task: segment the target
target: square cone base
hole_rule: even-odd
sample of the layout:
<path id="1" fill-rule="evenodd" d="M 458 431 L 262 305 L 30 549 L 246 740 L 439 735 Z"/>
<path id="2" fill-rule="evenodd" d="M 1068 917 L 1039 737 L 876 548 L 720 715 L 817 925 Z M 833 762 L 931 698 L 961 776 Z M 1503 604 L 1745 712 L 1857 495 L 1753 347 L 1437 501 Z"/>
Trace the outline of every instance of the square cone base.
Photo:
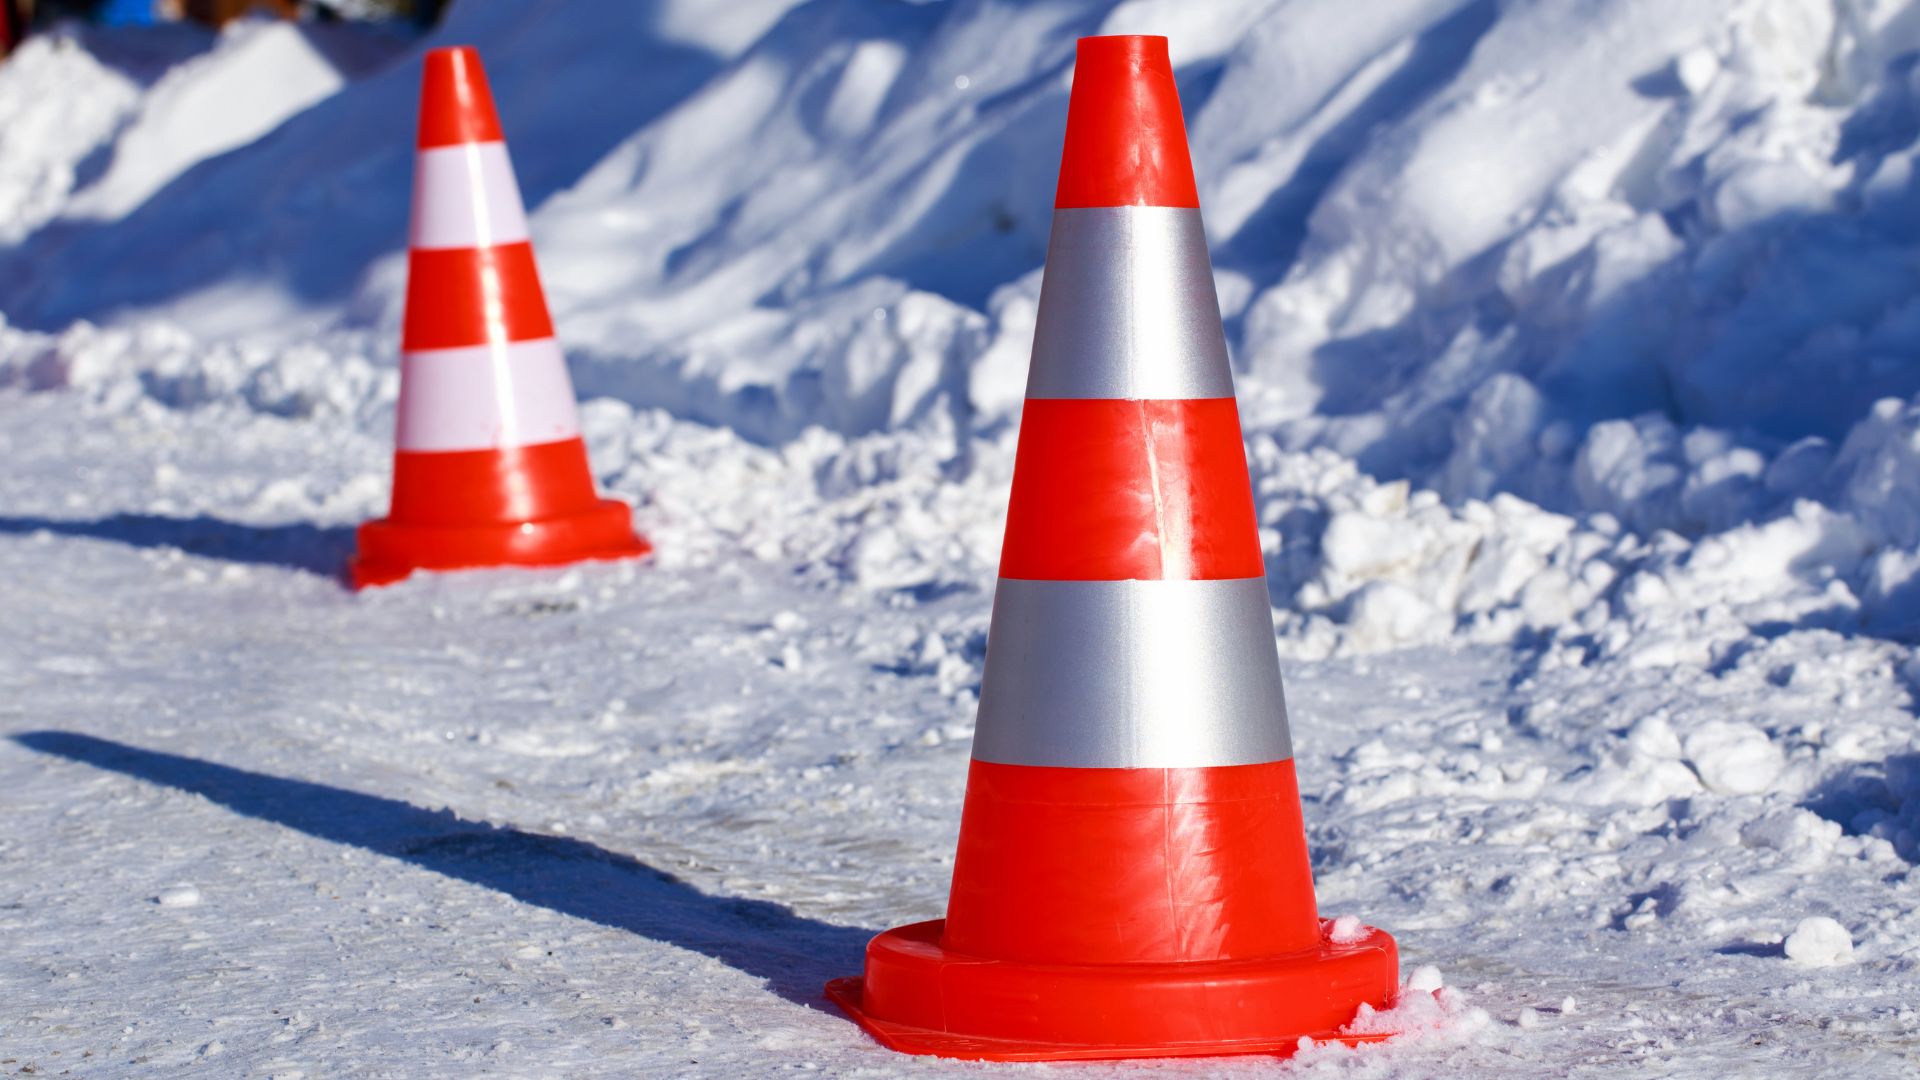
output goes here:
<path id="1" fill-rule="evenodd" d="M 1304 1039 L 1353 1045 L 1383 1040 L 1385 1035 L 1341 1035 L 1363 1003 L 1385 1009 L 1398 988 L 1397 946 L 1386 932 L 1368 927 L 1358 940 L 1332 943 L 1325 920 L 1319 946 L 1299 953 L 1258 959 L 1164 964 L 1048 965 L 1015 963 L 953 953 L 941 946 L 944 919 L 888 930 L 869 943 L 865 976 L 833 980 L 825 994 L 885 1047 L 907 1053 L 975 1060 L 1020 1061 L 1218 1056 L 1245 1054 L 1292 1055 Z"/>
<path id="2" fill-rule="evenodd" d="M 382 519 L 362 524 L 357 533 L 358 552 L 347 565 L 348 582 L 355 590 L 396 583 L 417 570 L 451 570 L 509 566 L 554 566 L 586 561 L 614 560 L 643 556 L 652 551 L 651 545 L 633 531 L 631 507 L 617 499 L 601 499 L 592 508 L 564 516 L 524 522 L 492 522 L 474 525 L 428 526 Z"/>

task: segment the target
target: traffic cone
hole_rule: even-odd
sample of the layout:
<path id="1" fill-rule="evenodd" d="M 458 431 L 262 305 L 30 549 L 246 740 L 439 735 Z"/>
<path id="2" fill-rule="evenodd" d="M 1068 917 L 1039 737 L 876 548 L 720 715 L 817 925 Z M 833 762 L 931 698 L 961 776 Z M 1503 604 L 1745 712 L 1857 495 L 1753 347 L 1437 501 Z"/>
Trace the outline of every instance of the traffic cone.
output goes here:
<path id="1" fill-rule="evenodd" d="M 880 1042 L 899 1051 L 970 1059 L 1023 1060 L 1290 1053 L 1304 1036 L 1333 1040 L 1362 1004 L 1384 1007 L 1397 990 L 1397 948 L 1388 934 L 1368 927 L 1337 942 L 1316 908 L 1254 511 L 1227 354 L 1166 39 L 1125 35 L 1081 39 L 947 917 L 887 931 L 869 943 L 863 977 L 832 981 L 826 993 Z"/>
<path id="2" fill-rule="evenodd" d="M 637 556 L 651 548 L 632 528 L 630 508 L 621 501 L 598 498 L 579 426 L 574 394 L 539 281 L 522 202 L 483 69 L 473 48 L 435 48 L 426 55 L 416 159 L 393 489 L 389 517 L 362 525 L 348 577 L 355 588 L 392 583 L 419 569 L 555 564 Z"/>

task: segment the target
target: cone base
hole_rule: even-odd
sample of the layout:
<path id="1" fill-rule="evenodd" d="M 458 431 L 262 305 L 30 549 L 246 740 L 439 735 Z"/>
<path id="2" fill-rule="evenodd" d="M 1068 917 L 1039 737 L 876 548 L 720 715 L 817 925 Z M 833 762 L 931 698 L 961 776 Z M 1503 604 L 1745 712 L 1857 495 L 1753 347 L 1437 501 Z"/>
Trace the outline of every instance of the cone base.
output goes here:
<path id="1" fill-rule="evenodd" d="M 827 996 L 881 1044 L 899 1052 L 972 1060 L 1019 1061 L 1219 1056 L 1243 1054 L 1292 1055 L 1303 1038 L 1351 1045 L 1380 1041 L 1387 1036 L 1339 1034 L 1363 1003 L 1385 1009 L 1398 988 L 1397 946 L 1387 933 L 1371 928 L 1356 942 L 1334 943 L 1326 937 L 1332 923 L 1322 921 L 1322 941 L 1313 949 L 1280 957 L 1199 963 L 1061 966 L 1013 963 L 957 954 L 942 947 L 943 919 L 888 930 L 869 943 L 865 976 L 837 979 L 826 985 Z"/>
<path id="2" fill-rule="evenodd" d="M 436 571 L 508 566 L 554 566 L 586 561 L 614 560 L 647 555 L 653 547 L 633 530 L 630 506 L 616 499 L 601 499 L 589 510 L 565 516 L 525 522 L 505 522 L 460 526 L 419 526 L 381 519 L 363 524 L 357 532 L 358 551 L 346 568 L 349 584 L 356 590 L 396 583 L 419 569 Z"/>

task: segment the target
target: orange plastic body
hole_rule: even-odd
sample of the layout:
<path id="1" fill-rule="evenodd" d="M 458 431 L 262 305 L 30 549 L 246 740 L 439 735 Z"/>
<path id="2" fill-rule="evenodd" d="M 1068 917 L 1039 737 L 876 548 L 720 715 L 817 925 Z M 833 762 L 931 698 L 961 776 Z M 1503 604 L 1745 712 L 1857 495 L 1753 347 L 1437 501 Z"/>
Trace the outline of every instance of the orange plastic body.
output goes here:
<path id="1" fill-rule="evenodd" d="M 829 993 L 881 1042 L 900 1051 L 1005 1060 L 1291 1052 L 1301 1036 L 1334 1040 L 1362 1002 L 1384 1007 L 1397 989 L 1397 950 L 1388 934 L 1371 929 L 1358 941 L 1334 945 L 1317 916 L 1293 762 L 1191 769 L 1102 769 L 1023 766 L 974 761 L 970 770 L 948 918 L 881 933 L 869 946 L 864 977 L 830 984 Z"/>
<path id="2" fill-rule="evenodd" d="M 961 953 L 1041 964 L 1124 964 L 1242 959 L 1294 952 L 1312 947 L 1320 935 L 1293 761 L 1208 768 L 1063 768 L 975 762 L 970 768 L 943 943 Z"/>
<path id="3" fill-rule="evenodd" d="M 1326 939 L 1296 953 L 1245 960 L 1114 965 L 1052 965 L 1021 963 L 959 953 L 942 944 L 945 921 L 934 920 L 887 931 L 868 944 L 864 977 L 833 980 L 826 989 L 828 996 L 883 1045 L 901 1052 L 980 1060 L 1016 1061 L 1269 1054 L 1284 1057 L 1298 1049 L 1302 1038 L 1352 1044 L 1379 1040 L 1383 1035 L 1341 1035 L 1360 1001 L 1385 1003 L 1397 988 L 1396 944 L 1386 933 L 1371 929 L 1357 941 L 1336 944 Z"/>
<path id="4" fill-rule="evenodd" d="M 508 565 L 538 566 L 643 555 L 652 549 L 634 530 L 627 504 L 597 495 L 584 441 L 577 436 L 549 442 L 465 450 L 397 450 L 390 515 L 358 529 L 357 553 L 348 566 L 348 581 L 355 589 L 392 583 L 418 569 L 443 570 Z M 542 341 L 555 335 L 530 241 L 464 247 L 411 249 L 401 350 L 411 353 Z M 431 49 L 425 59 L 418 141 L 420 150 L 503 140 L 502 132 L 478 54 L 469 47 Z M 514 412 L 510 398 L 498 410 L 504 416 Z"/>
<path id="5" fill-rule="evenodd" d="M 1198 208 L 1199 202 L 1178 95 L 1165 38 L 1148 36 L 1087 37 L 1079 40 L 1055 205 L 1060 209 L 1135 205 Z"/>
<path id="6" fill-rule="evenodd" d="M 582 440 L 576 439 L 488 451 L 396 454 L 392 510 L 387 518 L 363 524 L 357 532 L 358 553 L 349 566 L 349 581 L 355 589 L 398 582 L 416 569 L 445 570 L 503 565 L 555 565 L 586 560 L 627 558 L 646 554 L 652 547 L 634 533 L 630 508 L 622 501 L 597 497 Z"/>
<path id="7" fill-rule="evenodd" d="M 408 351 L 473 346 L 498 342 L 519 342 L 555 336 L 530 241 L 490 247 L 411 251 L 401 348 Z"/>
<path id="8" fill-rule="evenodd" d="M 910 1053 L 1005 1061 L 1294 1053 L 1304 1038 L 1359 1044 L 1384 1036 L 1342 1034 L 1362 1005 L 1386 1008 L 1398 990 L 1398 949 L 1389 934 L 1368 927 L 1338 943 L 1317 913 L 1295 769 L 1287 740 L 1238 742 L 1202 725 L 1231 723 L 1270 737 L 1286 733 L 1269 621 L 1219 623 L 1253 647 L 1218 677 L 1269 680 L 1274 691 L 1232 711 L 1187 707 L 1189 684 L 1170 695 L 1143 694 L 1136 676 L 1195 661 L 1165 651 L 1165 635 L 1146 637 L 1143 597 L 1217 604 L 1228 587 L 1258 587 L 1264 569 L 1235 399 L 1226 396 L 1170 400 L 1029 397 L 1022 419 L 987 667 L 992 674 L 1014 648 L 1017 667 L 1062 664 L 1060 684 L 1011 681 L 989 717 L 1035 739 L 988 739 L 986 704 L 969 776 L 946 918 L 886 931 L 869 942 L 863 976 L 829 982 L 826 994 L 886 1047 Z M 1198 202 L 1165 38 L 1113 37 L 1080 40 L 1056 205 L 1059 209 L 1116 208 L 1114 218 L 1167 218 L 1130 207 L 1197 208 Z M 1070 618 L 1039 639 L 1001 636 L 1009 617 L 1023 628 L 1058 611 Z M 1125 617 L 1085 615 L 1094 596 L 1125 598 Z M 1105 636 L 1096 650 L 1046 650 L 1079 634 Z M 1126 260 L 1156 256 L 1116 247 L 1112 274 L 1127 275 Z M 1129 321 L 1136 313 L 1085 309 L 1076 318 Z M 1188 298 L 1187 318 L 1213 320 L 1214 305 Z M 1205 620 L 1240 619 L 1222 607 L 1194 607 Z M 1095 368 L 1108 361 L 1092 348 L 1071 360 Z M 1128 354 L 1112 363 L 1152 363 Z"/>
<path id="9" fill-rule="evenodd" d="M 1196 580 L 1255 577 L 1265 573 L 1235 399 L 1231 398 L 1181 400 L 1032 399 L 1024 406 L 1000 569 L 1002 577 L 1042 580 Z"/>
<path id="10" fill-rule="evenodd" d="M 479 142 L 502 141 L 504 137 L 486 75 L 476 50 L 466 45 L 433 49 L 426 54 L 417 143 L 419 149 Z"/>

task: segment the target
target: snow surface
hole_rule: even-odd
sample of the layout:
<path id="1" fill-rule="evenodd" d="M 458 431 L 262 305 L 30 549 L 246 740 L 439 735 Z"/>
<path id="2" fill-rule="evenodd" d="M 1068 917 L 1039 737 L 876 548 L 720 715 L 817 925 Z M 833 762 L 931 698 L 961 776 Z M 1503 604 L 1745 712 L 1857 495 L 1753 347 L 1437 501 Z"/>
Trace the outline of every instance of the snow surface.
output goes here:
<path id="1" fill-rule="evenodd" d="M 1075 1066 L 1084 1075 L 1909 1076 L 1920 1066 L 1920 729 L 1920 186 L 1920 7 L 1881 0 L 1622 0 L 1593 4 L 1434 0 L 1258 1 L 462 3 L 428 43 L 362 29 L 241 23 L 225 32 L 58 30 L 0 64 L 0 877 L 0 1071 L 262 1075 L 978 1075 L 983 1068 L 888 1054 L 824 1004 L 820 983 L 855 971 L 868 934 L 943 909 L 1076 34 L 1171 35 L 1236 365 L 1323 913 L 1398 936 L 1407 992 L 1354 1027 L 1398 1039 L 1274 1060 Z M 476 43 L 494 79 L 601 484 L 630 500 L 660 555 L 644 565 L 442 576 L 354 597 L 335 578 L 355 525 L 385 507 L 418 48 Z"/>

